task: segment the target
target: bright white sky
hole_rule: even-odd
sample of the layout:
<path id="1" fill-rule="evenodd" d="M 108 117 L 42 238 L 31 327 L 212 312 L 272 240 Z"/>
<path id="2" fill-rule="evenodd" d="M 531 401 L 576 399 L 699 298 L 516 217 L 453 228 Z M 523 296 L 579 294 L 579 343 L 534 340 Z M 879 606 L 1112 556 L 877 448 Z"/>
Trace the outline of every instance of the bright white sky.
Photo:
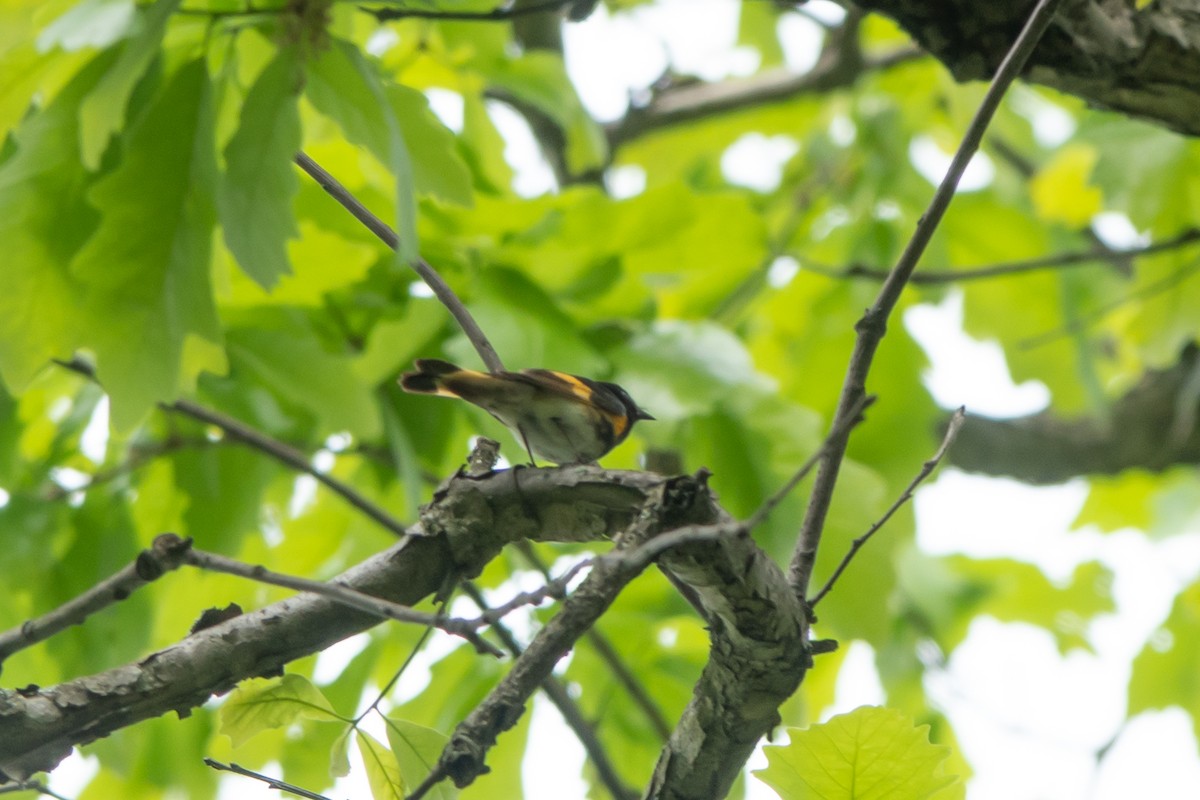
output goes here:
<path id="1" fill-rule="evenodd" d="M 968 784 L 970 800 L 1123 800 L 1130 797 L 1191 798 L 1200 784 L 1200 761 L 1189 718 L 1179 710 L 1143 715 L 1131 721 L 1099 767 L 1093 754 L 1121 728 L 1130 659 L 1166 615 L 1172 595 L 1200 572 L 1200 537 L 1178 537 L 1154 543 L 1134 532 L 1105 535 L 1069 529 L 1086 495 L 1082 481 L 1042 490 L 947 470 L 917 495 L 918 540 L 926 552 L 1017 558 L 1034 563 L 1058 580 L 1067 578 L 1077 564 L 1098 558 L 1114 571 L 1117 613 L 1095 623 L 1089 633 L 1098 653 L 1059 656 L 1049 634 L 1034 627 L 979 619 L 942 673 L 927 678 L 929 695 L 951 720 L 975 775 Z M 588 108 L 603 121 L 620 117 L 631 92 L 644 91 L 669 65 L 713 79 L 754 71 L 755 55 L 734 45 L 738 5 L 734 0 L 667 0 L 614 19 L 600 6 L 586 22 L 566 28 L 568 67 Z M 904 322 L 932 359 L 925 381 L 941 405 L 998 416 L 1025 414 L 1045 406 L 1048 394 L 1039 384 L 1013 385 L 998 346 L 969 340 L 961 330 L 961 298 L 951 295 L 941 306 L 914 308 Z M 551 707 L 540 698 L 534 703 L 526 800 L 583 800 L 582 750 Z M 762 190 L 778 185 L 781 166 L 799 146 L 789 137 L 748 136 L 728 150 L 721 164 L 730 180 Z M 531 196 L 553 189 L 553 179 L 523 122 L 513 113 L 497 105 L 492 112 L 510 144 L 507 156 L 517 170 L 516 189 Z M 839 680 L 837 704 L 826 716 L 884 701 L 869 646 L 855 643 Z M 799 71 L 812 66 L 820 43 L 815 24 L 792 14 L 780 25 L 789 66 Z M 1055 144 L 1069 133 L 1069 120 L 1030 93 L 1017 91 L 1009 102 L 1041 104 L 1035 126 L 1042 141 Z M 73 757 L 52 775 L 51 787 L 72 797 L 95 769 L 95 760 Z M 938 181 L 950 158 L 931 143 L 917 142 L 909 155 L 931 182 Z M 221 798 L 278 797 L 245 779 L 225 780 Z M 461 124 L 461 102 L 444 92 L 433 96 L 435 110 L 455 129 Z M 361 646 L 352 639 L 322 658 L 322 669 L 336 670 Z M 637 170 L 609 178 L 621 196 L 641 191 Z M 1109 218 L 1101 234 L 1126 241 L 1137 236 L 1125 220 Z M 359 769 L 332 796 L 369 797 Z M 968 176 L 965 189 L 985 185 L 992 177 L 991 165 L 983 159 Z M 841 9 L 825 0 L 813 0 L 805 11 L 837 19 Z M 407 677 L 407 691 L 417 691 L 429 675 L 418 667 Z M 747 784 L 754 800 L 776 796 L 753 778 Z M 759 753 L 750 766 L 764 764 Z"/>

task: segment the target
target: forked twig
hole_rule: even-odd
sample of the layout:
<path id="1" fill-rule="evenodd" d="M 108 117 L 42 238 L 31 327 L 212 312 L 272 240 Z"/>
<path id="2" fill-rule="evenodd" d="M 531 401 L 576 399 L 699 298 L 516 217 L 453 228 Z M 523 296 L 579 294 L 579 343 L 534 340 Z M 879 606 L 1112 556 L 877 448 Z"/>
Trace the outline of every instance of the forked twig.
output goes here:
<path id="1" fill-rule="evenodd" d="M 866 391 L 866 381 L 874 356 L 885 333 L 888 319 L 954 196 L 956 188 L 971 158 L 978 149 L 987 128 L 1008 88 L 1023 68 L 1053 18 L 1061 0 L 1040 0 L 1002 62 L 969 126 L 944 178 L 933 195 L 926 213 L 921 217 L 908 244 L 883 284 L 874 304 L 855 326 L 857 337 L 834 416 L 833 428 L 838 430 L 852 413 L 857 401 Z M 835 437 L 821 460 L 808 509 L 800 530 L 789 568 L 789 580 L 798 598 L 806 598 L 821 537 L 848 441 L 848 433 Z"/>
<path id="2" fill-rule="evenodd" d="M 949 422 L 942 443 L 932 457 L 924 462 L 921 469 L 904 491 L 879 519 L 862 535 L 854 539 L 848 551 L 823 587 L 808 602 L 809 608 L 814 608 L 830 591 L 860 549 L 895 513 L 903 505 L 911 499 L 917 487 L 930 476 L 943 459 L 957 435 L 965 420 L 965 409 L 961 407 L 954 412 Z"/>

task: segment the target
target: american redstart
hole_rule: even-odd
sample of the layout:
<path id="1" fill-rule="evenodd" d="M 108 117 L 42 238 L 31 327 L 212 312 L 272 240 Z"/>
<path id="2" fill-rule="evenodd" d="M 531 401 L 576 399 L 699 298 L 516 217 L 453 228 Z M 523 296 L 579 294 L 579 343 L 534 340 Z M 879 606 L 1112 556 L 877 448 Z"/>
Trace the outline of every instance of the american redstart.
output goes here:
<path id="1" fill-rule="evenodd" d="M 532 457 L 536 455 L 559 464 L 593 463 L 626 439 L 635 422 L 655 418 L 638 407 L 625 390 L 618 385 L 545 369 L 490 373 L 468 370 L 443 360 L 419 359 L 414 363 L 418 371 L 403 374 L 399 381 L 404 391 L 461 398 L 485 410 L 516 434 Z"/>

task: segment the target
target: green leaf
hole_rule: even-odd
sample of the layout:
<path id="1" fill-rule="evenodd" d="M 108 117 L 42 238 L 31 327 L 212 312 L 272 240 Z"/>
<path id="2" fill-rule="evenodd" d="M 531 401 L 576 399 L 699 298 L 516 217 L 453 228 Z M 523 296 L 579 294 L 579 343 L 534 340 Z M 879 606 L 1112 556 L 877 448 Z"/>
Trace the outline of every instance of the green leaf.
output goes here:
<path id="1" fill-rule="evenodd" d="M 1200 662 L 1200 638 L 1195 634 L 1200 627 L 1200 581 L 1190 585 L 1177 595 L 1169 615 L 1161 627 L 1153 633 L 1133 662 L 1128 691 L 1128 717 L 1132 718 L 1143 711 L 1173 707 L 1181 707 L 1191 716 L 1194 730 L 1200 737 L 1200 676 L 1197 672 L 1197 666 Z"/>
<path id="2" fill-rule="evenodd" d="M 753 772 L 757 777 L 777 791 L 783 800 L 803 800 L 810 797 L 825 800 L 869 800 L 891 798 L 921 800 L 958 783 L 957 797 L 964 795 L 959 777 L 945 774 L 944 762 L 951 754 L 950 748 L 931 744 L 928 739 L 928 725 L 914 727 L 910 718 L 897 710 L 865 706 L 805 729 L 789 728 L 790 745 L 764 747 L 769 766 Z"/>
<path id="3" fill-rule="evenodd" d="M 361 757 L 365 766 L 368 780 L 374 800 L 404 800 L 407 790 L 396 756 L 374 738 L 360 730 L 356 733 Z"/>
<path id="4" fill-rule="evenodd" d="M 415 191 L 430 194 L 444 201 L 470 206 L 473 200 L 471 176 L 466 164 L 458 154 L 454 135 L 430 109 L 428 99 L 419 91 L 397 84 L 387 84 L 385 91 L 393 113 L 402 130 L 403 138 L 411 158 Z"/>
<path id="5" fill-rule="evenodd" d="M 220 732 L 230 737 L 234 746 L 238 747 L 259 732 L 288 725 L 300 719 L 311 719 L 333 721 L 341 720 L 318 688 L 302 676 L 290 672 L 278 680 L 258 679 L 243 682 L 230 695 L 220 708 Z"/>
<path id="6" fill-rule="evenodd" d="M 1081 563 L 1065 585 L 1057 585 L 1033 565 L 1008 559 L 975 559 L 959 556 L 936 558 L 922 557 L 913 550 L 900 561 L 899 578 L 906 597 L 937 632 L 939 644 L 948 652 L 963 639 L 972 619 L 985 614 L 1005 622 L 1026 622 L 1043 628 L 1053 634 L 1060 651 L 1065 653 L 1074 648 L 1092 649 L 1086 637 L 1086 621 L 1114 609 L 1111 593 L 1112 573 L 1098 561 Z"/>
<path id="7" fill-rule="evenodd" d="M 193 375 L 180 375 L 186 338 L 195 335 L 216 343 L 221 337 L 209 280 L 211 239 L 215 217 L 212 198 L 216 176 L 209 78 L 203 58 L 181 66 L 123 139 L 122 162 L 90 190 L 87 198 L 102 214 L 100 226 L 71 263 L 71 273 L 86 287 L 90 323 L 87 343 L 97 355 L 97 373 L 112 398 L 112 420 L 117 429 L 129 430 L 155 402 L 172 397 L 183 380 L 190 380 L 200 368 L 223 370 L 219 351 L 206 363 L 193 364 Z"/>
<path id="8" fill-rule="evenodd" d="M 356 47 L 346 41 L 336 40 L 310 66 L 309 78 L 306 84 L 306 94 L 315 107 L 324 114 L 336 120 L 349 140 L 366 148 L 391 170 L 396 182 L 396 214 L 399 256 L 407 264 L 419 255 L 416 224 L 417 216 L 413 168 L 400 125 L 391 109 L 384 84 Z"/>
<path id="9" fill-rule="evenodd" d="M 1049 163 L 1032 178 L 1030 184 L 1031 197 L 1040 216 L 1044 220 L 1061 222 L 1072 227 L 1084 227 L 1095 214 L 1102 210 L 1103 195 L 1100 189 L 1089 184 L 1088 180 L 1099 157 L 1096 148 L 1085 145 L 1077 144 L 1063 147 Z"/>
<path id="10" fill-rule="evenodd" d="M 291 205 L 298 186 L 293 160 L 301 145 L 301 124 L 297 103 L 301 76 L 295 48 L 284 46 L 260 74 L 244 99 L 239 127 L 225 150 L 226 171 L 220 184 L 218 207 L 227 245 L 245 272 L 267 290 L 282 276 L 290 272 L 286 241 L 298 236 Z"/>
<path id="11" fill-rule="evenodd" d="M 328 351 L 305 318 L 301 314 L 268 309 L 257 309 L 237 318 L 227 332 L 229 357 L 234 370 L 255 379 L 275 393 L 279 400 L 307 410 L 317 418 L 324 434 L 349 431 L 360 437 L 372 438 L 382 431 L 378 411 L 370 390 L 355 376 L 350 356 Z"/>
<path id="12" fill-rule="evenodd" d="M 499 194 L 507 194 L 511 190 L 513 171 L 504 156 L 505 142 L 489 115 L 482 95 L 474 92 L 463 94 L 464 105 L 463 140 L 465 148 L 463 155 L 471 168 L 476 182 L 482 190 Z"/>
<path id="13" fill-rule="evenodd" d="M 449 740 L 447 736 L 435 730 L 393 717 L 386 717 L 388 743 L 407 785 L 416 786 L 429 774 L 436 765 L 444 747 Z M 427 796 L 436 800 L 451 800 L 458 796 L 458 792 L 451 783 L 443 781 L 433 788 Z"/>
<path id="14" fill-rule="evenodd" d="M 95 214 L 82 198 L 87 176 L 78 160 L 77 112 L 83 99 L 99 81 L 114 59 L 104 54 L 91 61 L 46 108 L 29 116 L 14 134 L 15 153 L 0 165 L 0 241 L 4 242 L 5 267 L 0 270 L 0 374 L 8 388 L 20 393 L 52 357 L 69 357 L 82 340 L 83 291 L 68 269 L 71 255 L 94 222 Z"/>
<path id="15" fill-rule="evenodd" d="M 79 120 L 83 163 L 90 171 L 97 168 L 112 136 L 118 131 L 125 120 L 126 109 L 135 86 L 146 71 L 159 49 L 168 18 L 180 4 L 181 0 L 159 0 L 155 4 L 142 11 L 135 35 L 123 44 L 116 62 L 84 102 L 80 112 Z"/>

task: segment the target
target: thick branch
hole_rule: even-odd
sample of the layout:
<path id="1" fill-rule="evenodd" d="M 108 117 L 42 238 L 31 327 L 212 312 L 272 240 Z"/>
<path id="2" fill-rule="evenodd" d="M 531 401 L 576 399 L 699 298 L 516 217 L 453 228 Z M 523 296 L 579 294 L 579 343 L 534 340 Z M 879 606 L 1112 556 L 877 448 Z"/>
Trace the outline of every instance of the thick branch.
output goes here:
<path id="1" fill-rule="evenodd" d="M 1150 372 L 1131 390 L 1115 403 L 1108 419 L 1089 418 L 1066 420 L 1048 411 L 1020 418 L 1002 419 L 968 416 L 949 457 L 949 463 L 966 471 L 1012 477 L 1031 484 L 1059 483 L 1081 475 L 1094 474 L 1113 475 L 1129 469 L 1143 469 L 1156 472 L 1177 464 L 1200 464 L 1200 427 L 1195 424 L 1200 407 L 1195 388 L 1200 372 L 1200 350 L 1189 345 L 1176 365 L 1166 370 Z"/>
<path id="2" fill-rule="evenodd" d="M 1134 3 L 1123 0 L 1073 0 L 1067 4 L 1031 60 L 1024 78 L 1085 99 L 1089 104 L 1148 119 L 1187 134 L 1200 134 L 1200 83 L 1193 77 L 1200 73 L 1200 19 L 1191 3 Z M 1008 3 L 989 0 L 860 0 L 859 6 L 891 16 L 917 40 L 923 48 L 943 62 L 959 81 L 976 80 L 992 75 L 1033 6 L 1032 0 Z"/>
<path id="3" fill-rule="evenodd" d="M 0 772 L 18 780 L 51 768 L 76 745 L 90 742 L 137 722 L 173 711 L 185 716 L 215 693 L 227 691 L 246 678 L 278 673 L 290 661 L 319 651 L 380 621 L 375 614 L 357 611 L 328 598 L 303 594 L 196 633 L 140 661 L 46 689 L 0 690 Z M 439 589 L 455 570 L 475 573 L 513 538 L 562 539 L 562 531 L 573 531 L 572 540 L 603 538 L 625 528 L 633 511 L 662 477 L 642 473 L 606 472 L 592 466 L 542 470 L 521 470 L 519 491 L 512 471 L 452 481 L 423 513 L 421 527 L 434 535 L 408 537 L 392 548 L 356 566 L 336 579 L 341 585 L 397 603 L 412 605 Z"/>
<path id="4" fill-rule="evenodd" d="M 328 598 L 300 595 L 201 631 L 138 662 L 45 689 L 0 690 L 0 773 L 19 781 L 39 771 L 50 770 L 77 745 L 101 738 L 129 725 L 173 711 L 184 717 L 216 693 L 226 692 L 247 678 L 277 674 L 290 661 L 322 650 L 379 622 L 379 616 L 353 610 Z M 340 579 L 352 588 L 409 606 L 438 589 L 453 565 L 444 539 L 410 537 L 343 574 Z"/>
<path id="5" fill-rule="evenodd" d="M 780 721 L 778 709 L 795 691 L 811 663 L 806 616 L 784 573 L 744 532 L 671 550 L 659 560 L 665 569 L 695 589 L 707 613 L 712 641 L 709 658 L 689 703 L 658 762 L 645 796 L 652 800 L 708 800 L 725 796 L 755 747 Z"/>
<path id="6" fill-rule="evenodd" d="M 801 74 L 782 69 L 769 71 L 755 76 L 712 83 L 697 82 L 680 84 L 658 91 L 648 105 L 630 110 L 624 118 L 606 128 L 606 135 L 612 148 L 656 130 L 747 108 L 788 101 L 806 95 L 817 95 L 853 85 L 864 72 L 882 70 L 923 57 L 925 53 L 916 49 L 905 49 L 880 57 L 862 58 L 857 47 L 857 16 L 848 16 L 848 24 L 831 31 L 818 63 L 808 72 Z"/>

